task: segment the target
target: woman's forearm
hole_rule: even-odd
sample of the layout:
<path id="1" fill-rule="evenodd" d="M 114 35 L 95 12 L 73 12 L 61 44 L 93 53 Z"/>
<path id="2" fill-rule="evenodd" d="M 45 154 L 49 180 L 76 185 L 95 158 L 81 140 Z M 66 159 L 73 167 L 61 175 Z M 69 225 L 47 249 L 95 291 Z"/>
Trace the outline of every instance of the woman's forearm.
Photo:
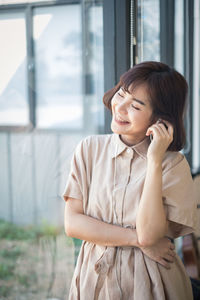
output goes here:
<path id="1" fill-rule="evenodd" d="M 167 223 L 166 218 L 164 207 L 162 199 L 162 163 L 156 163 L 153 161 L 147 161 L 147 169 L 145 181 L 141 198 L 138 210 L 136 221 L 136 227 L 138 238 L 139 244 L 146 246 L 154 244 L 157 240 L 165 235 L 167 227 Z"/>
<path id="2" fill-rule="evenodd" d="M 135 229 L 127 228 L 107 223 L 94 218 L 83 214 L 79 214 L 75 213 L 76 214 L 65 215 L 65 228 L 67 236 L 73 237 L 90 242 L 101 245 L 106 246 L 132 246 L 139 247 L 136 230 Z"/>

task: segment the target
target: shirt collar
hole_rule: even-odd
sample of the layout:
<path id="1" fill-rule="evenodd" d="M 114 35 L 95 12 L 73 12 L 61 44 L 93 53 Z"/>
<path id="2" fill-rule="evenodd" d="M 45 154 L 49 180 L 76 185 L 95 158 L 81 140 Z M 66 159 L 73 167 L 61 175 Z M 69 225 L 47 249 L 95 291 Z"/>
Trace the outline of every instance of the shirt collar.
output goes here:
<path id="1" fill-rule="evenodd" d="M 111 148 L 111 152 L 112 158 L 116 157 L 122 153 L 125 150 L 129 148 L 133 149 L 139 155 L 146 160 L 147 152 L 150 142 L 150 138 L 149 137 L 145 137 L 142 141 L 135 145 L 129 147 L 120 139 L 120 135 L 115 133 L 113 133 L 111 140 L 112 147 Z"/>

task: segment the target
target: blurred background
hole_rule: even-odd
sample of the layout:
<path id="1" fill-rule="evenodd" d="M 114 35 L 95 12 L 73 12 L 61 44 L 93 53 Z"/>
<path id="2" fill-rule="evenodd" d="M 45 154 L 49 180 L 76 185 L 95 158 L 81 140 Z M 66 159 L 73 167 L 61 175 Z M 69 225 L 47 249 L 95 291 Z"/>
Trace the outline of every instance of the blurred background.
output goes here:
<path id="1" fill-rule="evenodd" d="M 103 94 L 117 83 L 121 74 L 137 63 L 148 60 L 156 60 L 164 62 L 174 67 L 186 77 L 190 88 L 187 114 L 185 118 L 185 125 L 187 132 L 187 143 L 182 151 L 186 156 L 194 176 L 200 171 L 200 60 L 199 56 L 200 42 L 200 0 L 84 0 L 74 1 L 70 0 L 0 1 L 0 299 L 65 299 L 68 292 L 79 248 L 81 241 L 67 237 L 64 232 L 64 202 L 62 196 L 69 171 L 71 158 L 75 147 L 82 138 L 88 135 L 110 133 L 111 114 L 104 107 L 102 101 Z"/>

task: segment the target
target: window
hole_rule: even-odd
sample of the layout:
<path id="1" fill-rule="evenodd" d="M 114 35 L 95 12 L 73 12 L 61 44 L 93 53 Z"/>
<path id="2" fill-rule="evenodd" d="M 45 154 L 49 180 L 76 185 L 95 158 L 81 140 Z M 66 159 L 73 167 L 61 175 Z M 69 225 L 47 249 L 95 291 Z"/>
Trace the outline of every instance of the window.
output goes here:
<path id="1" fill-rule="evenodd" d="M 160 61 L 160 11 L 159 0 L 138 0 L 138 17 L 137 26 L 138 30 L 137 34 L 138 38 L 138 62 L 146 61 L 151 60 Z"/>
<path id="2" fill-rule="evenodd" d="M 0 128 L 6 129 L 18 127 L 29 127 L 48 130 L 64 130 L 70 132 L 101 132 L 104 125 L 104 109 L 101 101 L 104 92 L 103 69 L 103 14 L 102 1 L 67 1 L 58 2 L 46 1 L 41 4 L 35 1 L 22 5 L 8 5 L 0 10 L 0 28 L 2 44 L 0 55 L 0 67 L 8 71 L 1 75 L 0 92 Z"/>
<path id="3" fill-rule="evenodd" d="M 64 5 L 49 7 L 35 8 L 33 12 L 33 33 L 34 45 L 35 67 L 35 75 L 36 107 L 36 123 L 38 128 L 72 128 L 81 129 L 83 125 L 83 112 L 82 75 L 81 31 L 81 8 L 78 3 L 77 5 Z"/>
<path id="4" fill-rule="evenodd" d="M 25 13 L 21 11 L 0 12 L 0 38 L 1 42 L 0 53 L 0 69 L 4 71 L 0 73 L 0 125 L 10 125 L 14 126 L 19 125 L 23 126 L 28 125 L 29 119 L 27 84 L 27 53 L 26 32 Z"/>

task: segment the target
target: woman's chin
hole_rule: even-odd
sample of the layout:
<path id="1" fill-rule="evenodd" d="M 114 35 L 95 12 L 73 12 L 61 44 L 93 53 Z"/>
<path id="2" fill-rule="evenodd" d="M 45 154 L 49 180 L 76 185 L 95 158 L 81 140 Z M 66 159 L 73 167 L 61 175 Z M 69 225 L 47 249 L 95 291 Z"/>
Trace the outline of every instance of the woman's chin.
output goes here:
<path id="1" fill-rule="evenodd" d="M 111 126 L 111 131 L 114 133 L 118 134 L 122 134 L 125 132 L 121 131 L 123 130 L 118 127 L 118 125 L 117 127 L 115 123 L 114 125 L 112 121 Z"/>

